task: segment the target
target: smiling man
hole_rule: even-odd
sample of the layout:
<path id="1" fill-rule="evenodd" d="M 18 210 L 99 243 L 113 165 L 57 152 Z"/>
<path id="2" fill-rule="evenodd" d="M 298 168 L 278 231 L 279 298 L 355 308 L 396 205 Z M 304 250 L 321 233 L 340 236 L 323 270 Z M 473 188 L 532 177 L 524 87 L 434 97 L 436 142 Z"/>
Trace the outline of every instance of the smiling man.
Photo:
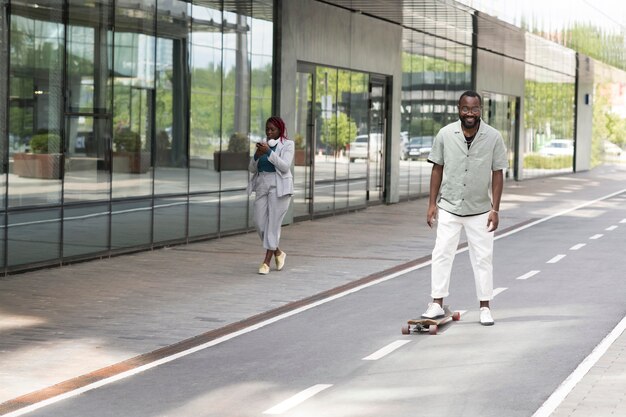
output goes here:
<path id="1" fill-rule="evenodd" d="M 433 165 L 430 183 L 430 194 L 427 215 L 427 225 L 432 228 L 438 219 L 436 243 L 432 253 L 431 286 L 432 300 L 422 318 L 444 317 L 443 299 L 448 296 L 451 271 L 461 232 L 464 228 L 466 234 L 480 308 L 480 324 L 493 326 L 494 322 L 490 308 L 490 301 L 493 297 L 493 238 L 499 222 L 498 212 L 503 188 L 503 171 L 508 165 L 504 140 L 499 132 L 481 120 L 482 104 L 481 96 L 473 91 L 465 91 L 458 102 L 459 120 L 442 128 L 435 138 L 428 160 Z"/>

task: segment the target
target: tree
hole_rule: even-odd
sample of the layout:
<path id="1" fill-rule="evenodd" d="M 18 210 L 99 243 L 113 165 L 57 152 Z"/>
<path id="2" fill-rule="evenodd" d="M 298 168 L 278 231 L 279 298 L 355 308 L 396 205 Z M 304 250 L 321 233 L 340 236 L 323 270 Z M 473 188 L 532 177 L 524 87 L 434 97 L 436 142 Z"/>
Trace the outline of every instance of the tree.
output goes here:
<path id="1" fill-rule="evenodd" d="M 346 144 L 350 142 L 356 134 L 357 128 L 356 123 L 344 113 L 338 113 L 331 116 L 331 117 L 323 121 L 321 138 L 321 142 L 332 150 L 336 152 L 341 149 L 345 148 Z"/>

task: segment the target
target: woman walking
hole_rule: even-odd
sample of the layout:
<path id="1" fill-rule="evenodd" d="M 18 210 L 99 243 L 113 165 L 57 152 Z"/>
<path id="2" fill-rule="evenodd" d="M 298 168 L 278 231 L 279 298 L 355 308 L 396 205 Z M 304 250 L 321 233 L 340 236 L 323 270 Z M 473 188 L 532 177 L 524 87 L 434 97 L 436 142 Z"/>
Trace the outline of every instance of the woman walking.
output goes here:
<path id="1" fill-rule="evenodd" d="M 295 147 L 293 141 L 287 138 L 285 123 L 280 117 L 274 116 L 268 119 L 266 123 L 266 139 L 256 145 L 256 151 L 249 164 L 249 171 L 253 174 L 248 187 L 249 193 L 255 191 L 254 212 L 254 219 L 256 228 L 266 250 L 265 258 L 257 273 L 265 275 L 269 273 L 272 256 L 274 256 L 276 269 L 280 271 L 285 265 L 286 253 L 279 249 L 279 245 L 282 221 L 288 209 L 293 191 L 293 176 L 291 170 Z"/>

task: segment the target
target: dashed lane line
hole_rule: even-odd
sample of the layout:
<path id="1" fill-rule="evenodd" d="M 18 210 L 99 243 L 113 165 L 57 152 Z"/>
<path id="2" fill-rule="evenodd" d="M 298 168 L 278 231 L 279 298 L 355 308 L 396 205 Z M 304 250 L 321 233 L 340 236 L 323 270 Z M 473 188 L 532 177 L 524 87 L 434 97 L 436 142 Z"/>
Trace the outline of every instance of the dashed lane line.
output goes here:
<path id="1" fill-rule="evenodd" d="M 618 228 L 618 226 L 617 225 L 613 225 L 608 227 L 604 230 L 608 231 L 612 231 Z"/>
<path id="2" fill-rule="evenodd" d="M 293 396 L 271 408 L 263 412 L 263 414 L 272 415 L 277 415 L 282 414 L 300 404 L 319 393 L 333 386 L 330 384 L 317 384 L 306 389 Z"/>
<path id="3" fill-rule="evenodd" d="M 532 277 L 540 272 L 539 270 L 532 270 L 527 273 L 523 275 L 516 278 L 518 280 L 525 280 Z"/>
<path id="4" fill-rule="evenodd" d="M 547 263 L 556 263 L 560 261 L 562 259 L 566 257 L 566 255 L 564 254 L 560 254 L 555 256 L 554 257 L 546 262 Z"/>
<path id="5" fill-rule="evenodd" d="M 604 236 L 603 234 L 596 234 L 592 236 L 588 239 L 592 240 L 595 240 L 600 238 Z"/>
<path id="6" fill-rule="evenodd" d="M 493 290 L 493 296 L 494 298 L 498 295 L 507 290 L 509 288 L 504 287 L 500 287 Z"/>
<path id="7" fill-rule="evenodd" d="M 580 243 L 578 244 L 577 244 L 571 247 L 570 250 L 574 251 L 577 250 L 581 249 L 583 247 L 587 245 L 584 243 Z"/>
<path id="8" fill-rule="evenodd" d="M 410 340 L 398 340 L 391 343 L 368 356 L 362 358 L 362 360 L 373 361 L 380 359 L 385 356 L 389 354 L 408 343 L 410 343 Z"/>

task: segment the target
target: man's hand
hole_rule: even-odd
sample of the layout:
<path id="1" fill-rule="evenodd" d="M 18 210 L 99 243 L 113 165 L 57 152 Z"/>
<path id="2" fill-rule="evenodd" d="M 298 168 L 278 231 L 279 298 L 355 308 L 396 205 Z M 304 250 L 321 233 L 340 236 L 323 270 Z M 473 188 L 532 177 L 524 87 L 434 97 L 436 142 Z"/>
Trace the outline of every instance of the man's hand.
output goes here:
<path id="1" fill-rule="evenodd" d="M 437 206 L 435 205 L 429 205 L 429 207 L 427 213 L 427 224 L 431 229 L 436 221 L 437 213 Z"/>
<path id="2" fill-rule="evenodd" d="M 498 212 L 493 210 L 489 212 L 487 225 L 488 229 L 488 232 L 492 232 L 496 230 L 498 227 L 499 223 L 499 219 Z"/>

